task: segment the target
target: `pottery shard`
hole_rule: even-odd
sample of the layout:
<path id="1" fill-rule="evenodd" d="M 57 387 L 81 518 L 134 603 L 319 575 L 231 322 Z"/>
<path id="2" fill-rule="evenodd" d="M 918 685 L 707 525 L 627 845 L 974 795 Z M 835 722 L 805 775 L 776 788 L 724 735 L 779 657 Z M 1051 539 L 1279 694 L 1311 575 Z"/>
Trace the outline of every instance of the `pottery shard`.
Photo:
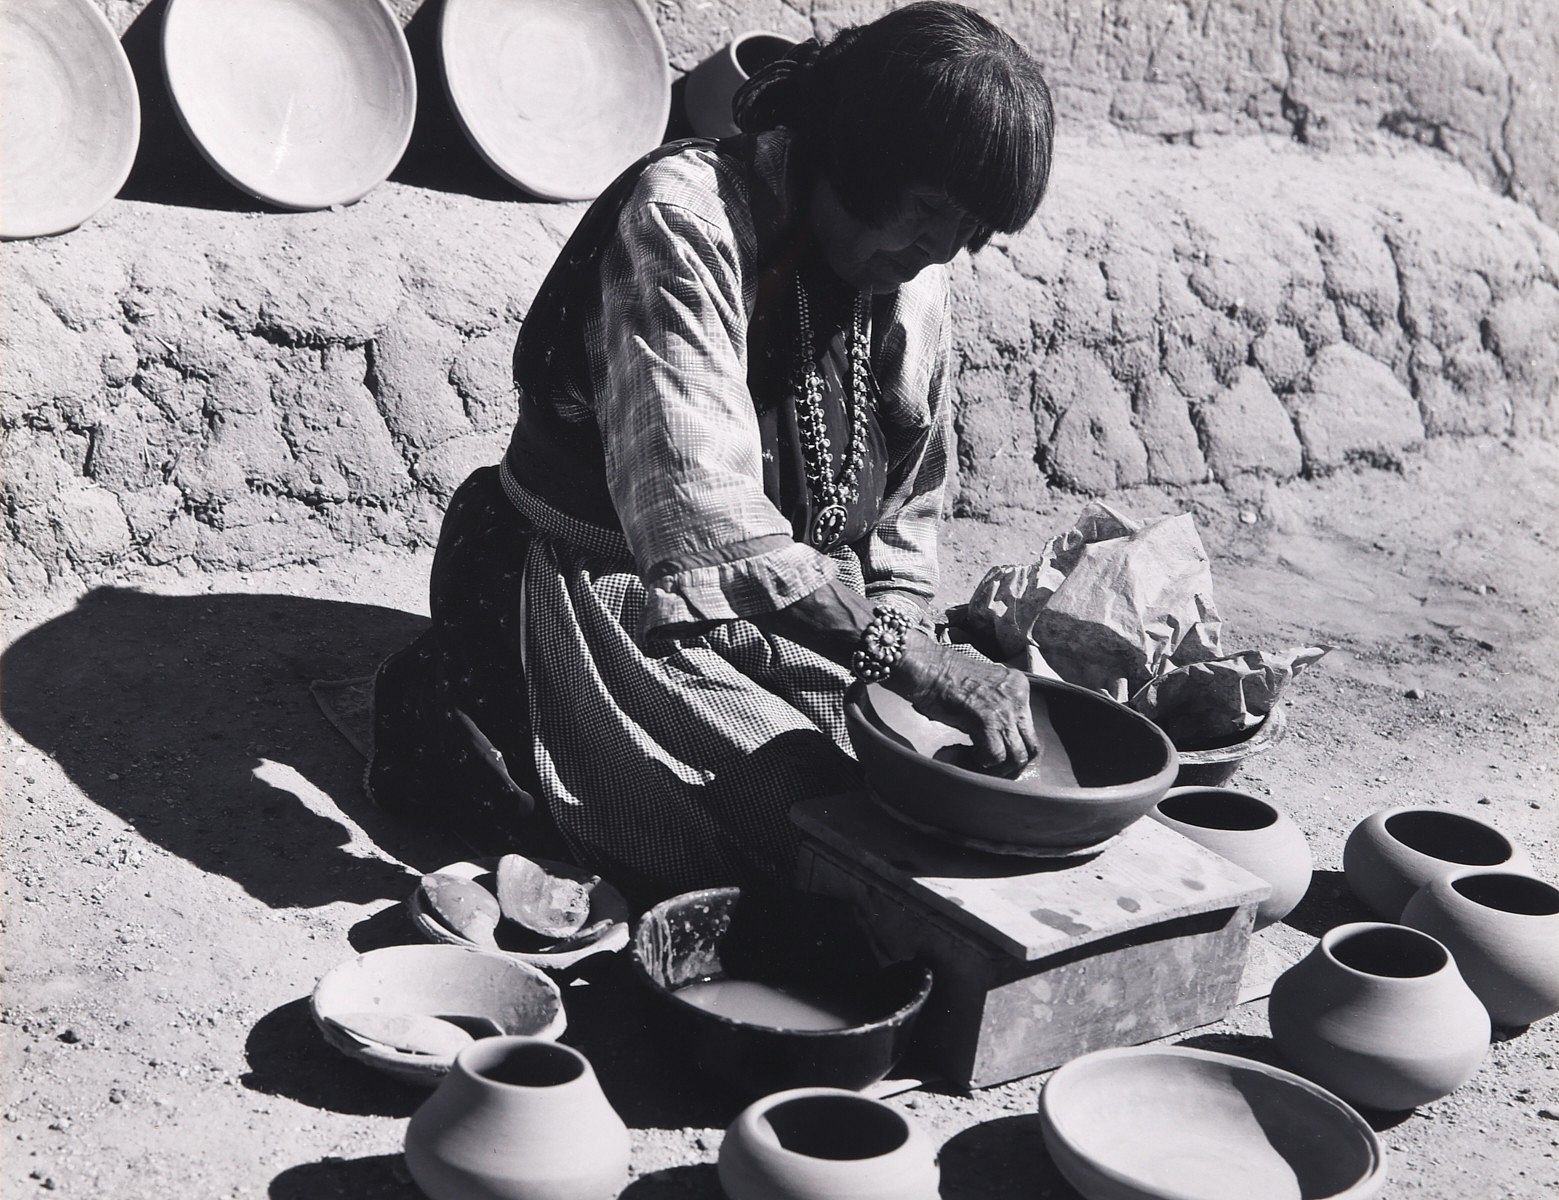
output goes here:
<path id="1" fill-rule="evenodd" d="M 544 867 L 521 855 L 509 853 L 500 859 L 497 872 L 498 903 L 503 916 L 531 931 L 546 937 L 565 938 L 579 931 L 589 918 L 592 883 L 549 873 Z"/>
<path id="2" fill-rule="evenodd" d="M 424 877 L 420 886 L 426 904 L 436 918 L 454 932 L 483 947 L 497 947 L 494 935 L 501 914 L 498 902 L 490 892 L 470 880 L 443 873 L 433 873 Z"/>
<path id="3" fill-rule="evenodd" d="M 429 1015 L 363 1011 L 330 1016 L 329 1021 L 357 1039 L 389 1047 L 405 1053 L 451 1058 L 475 1039 L 464 1029 L 448 1021 Z"/>

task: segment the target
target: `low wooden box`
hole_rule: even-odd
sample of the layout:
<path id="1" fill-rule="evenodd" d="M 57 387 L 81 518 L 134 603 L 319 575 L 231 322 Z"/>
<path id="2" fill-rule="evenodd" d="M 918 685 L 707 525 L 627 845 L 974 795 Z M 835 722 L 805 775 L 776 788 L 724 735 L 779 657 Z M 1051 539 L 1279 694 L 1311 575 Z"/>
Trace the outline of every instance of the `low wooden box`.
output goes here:
<path id="1" fill-rule="evenodd" d="M 1156 822 L 1141 819 L 1090 859 L 1023 859 L 958 848 L 901 824 L 862 794 L 803 801 L 791 813 L 803 836 L 798 883 L 805 891 L 852 901 L 885 961 L 917 958 L 933 966 L 937 982 L 915 1033 L 922 1066 L 950 1084 L 976 1089 L 1046 1070 L 1090 1050 L 1142 1042 L 1216 1021 L 1235 1003 L 1257 905 L 1268 893 L 1268 884 Z"/>

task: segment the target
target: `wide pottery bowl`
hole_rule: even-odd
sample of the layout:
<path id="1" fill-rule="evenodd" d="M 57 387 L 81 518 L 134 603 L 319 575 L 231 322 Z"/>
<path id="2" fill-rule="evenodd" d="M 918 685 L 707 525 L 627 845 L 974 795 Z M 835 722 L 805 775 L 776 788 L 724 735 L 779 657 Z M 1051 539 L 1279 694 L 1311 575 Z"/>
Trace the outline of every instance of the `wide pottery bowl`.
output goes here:
<path id="1" fill-rule="evenodd" d="M 662 1042 L 675 1056 L 747 1098 L 799 1087 L 828 1087 L 859 1090 L 886 1077 L 907 1049 L 915 1021 L 932 988 L 931 970 L 911 963 L 880 967 L 843 903 L 788 893 L 720 888 L 686 893 L 665 901 L 643 914 L 630 947 L 630 957 L 662 1027 Z M 783 1013 L 763 1020 L 711 1011 L 677 994 L 691 985 L 733 980 L 760 984 L 809 1001 L 839 1015 L 841 1028 L 789 1028 Z"/>
<path id="2" fill-rule="evenodd" d="M 1286 1071 L 1239 1057 L 1181 1047 L 1141 1047 L 1096 1051 L 1068 1062 L 1047 1081 L 1039 1099 L 1044 1144 L 1059 1171 L 1088 1200 L 1361 1200 L 1378 1195 L 1385 1181 L 1385 1155 L 1371 1127 L 1350 1106 L 1321 1087 Z"/>
<path id="3" fill-rule="evenodd" d="M 1006 852 L 1042 855 L 1083 854 L 1103 844 L 1149 811 L 1174 783 L 1179 764 L 1174 746 L 1157 726 L 1125 706 L 1082 687 L 1030 675 L 1032 711 L 1042 745 L 1039 763 L 1018 780 L 978 772 L 970 763 L 968 738 L 920 714 L 907 702 L 879 684 L 854 684 L 846 694 L 844 709 L 848 731 L 872 796 L 891 812 L 914 825 L 963 844 Z"/>

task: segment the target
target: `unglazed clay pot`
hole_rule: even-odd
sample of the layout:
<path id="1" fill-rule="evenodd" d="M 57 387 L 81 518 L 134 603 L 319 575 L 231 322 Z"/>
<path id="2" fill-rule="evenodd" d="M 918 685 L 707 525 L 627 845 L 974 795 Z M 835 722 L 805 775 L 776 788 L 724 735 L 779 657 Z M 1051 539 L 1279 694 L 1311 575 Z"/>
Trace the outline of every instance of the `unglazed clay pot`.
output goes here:
<path id="1" fill-rule="evenodd" d="M 739 35 L 688 73 L 685 86 L 684 107 L 690 124 L 697 136 L 713 138 L 731 137 L 739 133 L 732 111 L 732 102 L 736 92 L 753 75 L 790 52 L 796 44 L 794 40 L 777 34 L 749 30 Z"/>
<path id="2" fill-rule="evenodd" d="M 761 1099 L 745 1110 L 728 1129 L 719 1154 L 718 1177 L 728 1200 L 938 1200 L 939 1174 L 933 1147 L 925 1135 L 899 1111 L 882 1102 L 839 1089 L 805 1088 L 779 1092 Z"/>
<path id="3" fill-rule="evenodd" d="M 1408 900 L 1426 883 L 1463 866 L 1497 867 L 1528 874 L 1529 864 L 1525 853 L 1496 828 L 1477 819 L 1443 809 L 1419 806 L 1390 808 L 1373 813 L 1353 830 L 1344 848 L 1344 869 L 1348 885 L 1355 895 L 1382 920 L 1397 922 Z"/>
<path id="4" fill-rule="evenodd" d="M 1401 923 L 1432 935 L 1449 949 L 1469 986 L 1484 1004 L 1496 1025 L 1523 1026 L 1559 1011 L 1559 888 L 1537 878 L 1497 869 L 1466 868 L 1444 876 L 1422 887 L 1407 904 Z"/>
<path id="5" fill-rule="evenodd" d="M 1313 951 L 1274 982 L 1269 1003 L 1269 1024 L 1278 1047 L 1299 1072 L 1355 1104 L 1375 1109 L 1404 1110 L 1438 1099 L 1470 1079 L 1487 1051 L 1491 1028 L 1488 1013 L 1463 980 L 1447 948 L 1426 933 L 1396 925 L 1368 922 L 1341 925 L 1327 933 Z"/>
<path id="6" fill-rule="evenodd" d="M 1171 789 L 1148 816 L 1268 882 L 1272 893 L 1258 906 L 1255 927 L 1259 929 L 1282 919 L 1299 903 L 1309 886 L 1313 869 L 1311 852 L 1302 832 L 1288 815 L 1270 802 L 1233 789 L 1210 787 L 1179 787 Z"/>
<path id="7" fill-rule="evenodd" d="M 414 1115 L 406 1132 L 405 1155 L 410 1174 L 429 1200 L 615 1200 L 628 1182 L 629 1138 L 625 1125 L 606 1099 L 586 1058 L 571 1048 L 531 1038 L 491 1038 L 479 1041 L 457 1055 L 454 1067 L 433 1095 Z"/>

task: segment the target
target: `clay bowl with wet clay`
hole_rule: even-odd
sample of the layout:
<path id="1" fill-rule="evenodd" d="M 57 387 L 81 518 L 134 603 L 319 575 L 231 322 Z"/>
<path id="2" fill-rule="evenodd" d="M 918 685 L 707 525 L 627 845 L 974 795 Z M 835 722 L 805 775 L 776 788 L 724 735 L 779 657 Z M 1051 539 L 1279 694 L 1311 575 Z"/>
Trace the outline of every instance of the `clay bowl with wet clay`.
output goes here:
<path id="1" fill-rule="evenodd" d="M 1495 868 L 1530 875 L 1530 862 L 1525 852 L 1494 826 L 1472 817 L 1443 808 L 1420 806 L 1406 806 L 1381 809 L 1363 820 L 1352 831 L 1344 847 L 1343 863 L 1346 882 L 1355 896 L 1384 921 L 1397 922 L 1409 900 L 1424 885 L 1463 867 Z"/>
<path id="2" fill-rule="evenodd" d="M 349 1057 L 406 1082 L 433 1088 L 450 1071 L 457 1053 L 472 1042 L 489 1036 L 512 1035 L 556 1040 L 567 1022 L 559 988 L 542 970 L 495 952 L 445 945 L 391 946 L 367 952 L 338 965 L 321 978 L 311 997 L 311 1015 L 327 1043 Z M 426 1038 L 428 1031 L 446 1036 Z"/>
<path id="3" fill-rule="evenodd" d="M 1250 1200 L 1282 1196 L 1299 1200 L 1366 1200 L 1379 1194 L 1386 1179 L 1384 1151 L 1369 1124 L 1345 1102 L 1307 1079 L 1257 1061 L 1183 1047 L 1136 1047 L 1092 1052 L 1063 1065 L 1045 1084 L 1038 1103 L 1044 1141 L 1057 1168 L 1087 1200 Z"/>
<path id="4" fill-rule="evenodd" d="M 1030 675 L 1032 713 L 1041 744 L 1040 754 L 1015 778 L 998 777 L 976 769 L 970 737 L 917 712 L 910 703 L 879 684 L 855 683 L 846 693 L 844 709 L 848 730 L 870 793 L 885 808 L 907 822 L 950 841 L 999 852 L 1057 857 L 1091 853 L 1149 811 L 1173 785 L 1179 764 L 1176 750 L 1161 729 L 1127 707 L 1082 687 Z"/>
<path id="5" fill-rule="evenodd" d="M 880 966 L 846 903 L 776 890 L 717 888 L 674 896 L 643 914 L 630 945 L 630 960 L 645 989 L 669 1051 L 747 1099 L 796 1087 L 829 1087 L 858 1090 L 885 1078 L 902 1057 L 932 986 L 931 970 L 911 963 Z"/>

